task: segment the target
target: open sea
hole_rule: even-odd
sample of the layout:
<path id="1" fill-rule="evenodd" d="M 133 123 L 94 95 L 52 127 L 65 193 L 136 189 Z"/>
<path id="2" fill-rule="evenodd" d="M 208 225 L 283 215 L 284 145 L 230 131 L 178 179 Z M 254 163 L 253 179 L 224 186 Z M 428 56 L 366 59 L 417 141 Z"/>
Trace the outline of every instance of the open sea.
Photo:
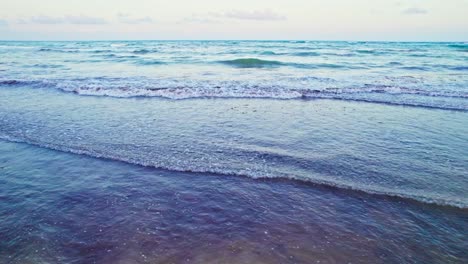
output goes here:
<path id="1" fill-rule="evenodd" d="M 139 41 L 79 42 L 0 42 L 0 263 L 375 263 L 468 263 L 468 43 L 331 42 L 309 41 Z"/>

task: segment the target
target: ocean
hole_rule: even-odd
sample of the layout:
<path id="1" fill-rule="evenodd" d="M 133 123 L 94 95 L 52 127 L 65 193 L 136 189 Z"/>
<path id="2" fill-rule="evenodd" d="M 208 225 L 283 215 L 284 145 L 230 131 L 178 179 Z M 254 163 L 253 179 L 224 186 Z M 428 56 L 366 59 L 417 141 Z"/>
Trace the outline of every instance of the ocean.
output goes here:
<path id="1" fill-rule="evenodd" d="M 143 41 L 15 42 L 2 41 L 0 47 L 0 263 L 468 263 L 468 100 L 468 43 L 336 42 L 314 41 Z"/>

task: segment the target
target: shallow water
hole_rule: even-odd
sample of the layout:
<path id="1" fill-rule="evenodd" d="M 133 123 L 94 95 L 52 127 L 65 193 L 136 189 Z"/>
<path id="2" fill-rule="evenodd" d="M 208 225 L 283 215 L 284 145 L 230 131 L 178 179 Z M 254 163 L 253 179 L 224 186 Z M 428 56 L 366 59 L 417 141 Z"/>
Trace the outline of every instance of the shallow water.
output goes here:
<path id="1" fill-rule="evenodd" d="M 468 184 L 468 150 L 466 112 L 449 111 L 338 101 L 292 101 L 251 99 L 179 100 L 149 99 L 119 99 L 104 97 L 82 97 L 50 90 L 41 90 L 17 87 L 0 91 L 0 138 L 75 153 L 124 161 L 130 163 L 177 171 L 206 172 L 228 175 L 247 176 L 253 178 L 286 178 L 372 193 L 409 198 L 431 203 L 468 208 L 468 201 L 465 194 Z"/>
<path id="2" fill-rule="evenodd" d="M 468 176 L 468 109 L 465 43 L 243 42 L 191 42 L 0 42 L 0 263 L 401 263 L 467 263 Z"/>
<path id="3" fill-rule="evenodd" d="M 0 141 L 1 188 L 0 205 L 2 221 L 0 225 L 2 257 L 0 263 L 360 263 L 462 263 L 467 261 L 465 236 L 467 212 L 459 209 L 435 206 L 394 198 L 374 196 L 362 193 L 280 180 L 259 180 L 215 175 L 171 172 L 79 155 L 67 154 L 27 145 Z"/>

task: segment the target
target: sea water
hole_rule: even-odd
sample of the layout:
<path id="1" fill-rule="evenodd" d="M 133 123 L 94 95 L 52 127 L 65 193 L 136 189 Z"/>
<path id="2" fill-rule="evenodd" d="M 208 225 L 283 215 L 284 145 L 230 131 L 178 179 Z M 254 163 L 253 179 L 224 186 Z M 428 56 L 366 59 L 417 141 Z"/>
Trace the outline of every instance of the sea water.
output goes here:
<path id="1" fill-rule="evenodd" d="M 113 263 L 117 262 L 212 263 L 411 262 L 461 263 L 466 261 L 468 202 L 468 46 L 463 43 L 417 43 L 274 41 L 116 41 L 112 42 L 0 42 L 0 263 Z"/>

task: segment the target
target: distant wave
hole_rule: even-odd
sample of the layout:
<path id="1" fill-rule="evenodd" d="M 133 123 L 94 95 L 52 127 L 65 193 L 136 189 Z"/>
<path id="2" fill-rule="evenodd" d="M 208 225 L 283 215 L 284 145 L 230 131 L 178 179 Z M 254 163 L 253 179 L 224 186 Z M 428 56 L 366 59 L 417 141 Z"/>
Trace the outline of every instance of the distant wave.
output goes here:
<path id="1" fill-rule="evenodd" d="M 65 68 L 65 66 L 64 65 L 50 64 L 35 64 L 33 65 L 30 66 L 32 67 L 47 69 L 52 69 Z"/>
<path id="2" fill-rule="evenodd" d="M 117 55 L 113 53 L 108 53 L 110 54 L 98 55 L 95 56 L 108 59 L 116 58 L 117 56 Z"/>
<path id="3" fill-rule="evenodd" d="M 0 80 L 0 86 L 14 86 L 31 85 L 36 85 L 44 83 L 40 81 L 36 81 L 18 80 L 10 80 L 6 79 L 8 80 Z"/>
<path id="4" fill-rule="evenodd" d="M 358 56 L 354 53 L 349 52 L 341 53 L 340 53 L 325 52 L 321 53 L 321 55 L 328 56 L 345 57 L 353 57 Z"/>
<path id="5" fill-rule="evenodd" d="M 354 52 L 364 54 L 368 54 L 377 55 L 384 54 L 385 52 L 374 50 L 357 50 Z"/>
<path id="6" fill-rule="evenodd" d="M 260 173 L 261 174 L 245 170 L 239 171 L 228 169 L 198 166 L 194 164 L 192 167 L 187 167 L 173 166 L 162 164 L 158 161 L 153 161 L 146 159 L 138 159 L 127 156 L 118 155 L 111 151 L 109 152 L 94 150 L 90 148 L 82 147 L 77 148 L 57 143 L 50 143 L 3 134 L 0 133 L 0 140 L 2 140 L 19 143 L 23 143 L 39 147 L 75 154 L 88 156 L 94 158 L 112 160 L 140 166 L 149 167 L 171 171 L 190 173 L 204 173 L 229 176 L 247 177 L 255 179 L 284 179 L 319 185 L 329 187 L 366 193 L 371 195 L 375 195 L 414 200 L 420 202 L 439 205 L 440 206 L 449 206 L 464 209 L 468 208 L 467 202 L 462 199 L 454 198 L 441 197 L 436 194 L 432 196 L 424 192 L 407 192 L 392 188 L 392 189 L 386 187 L 357 185 L 353 183 L 337 179 L 330 179 L 326 177 L 315 176 L 314 178 L 308 178 L 291 175 L 274 175 L 270 176 Z"/>
<path id="7" fill-rule="evenodd" d="M 418 71 L 426 71 L 430 70 L 426 67 L 420 66 L 403 66 L 405 67 L 401 67 L 399 68 L 405 70 Z"/>
<path id="8" fill-rule="evenodd" d="M 229 60 L 219 61 L 220 63 L 240 68 L 256 68 L 273 67 L 283 65 L 284 63 L 277 61 L 263 60 L 255 58 L 241 58 L 243 59 L 239 59 Z"/>
<path id="9" fill-rule="evenodd" d="M 259 53 L 262 55 L 280 55 L 276 52 L 270 51 L 263 51 Z"/>
<path id="10" fill-rule="evenodd" d="M 79 50 L 63 49 L 59 49 L 45 48 L 41 48 L 37 51 L 42 52 L 48 52 L 65 53 L 77 53 L 81 52 Z"/>
<path id="11" fill-rule="evenodd" d="M 48 48 L 47 48 L 41 48 L 37 51 L 42 52 L 50 52 L 55 50 Z"/>
<path id="12" fill-rule="evenodd" d="M 468 71 L 468 66 L 448 66 L 447 68 L 452 70 L 459 71 Z"/>
<path id="13" fill-rule="evenodd" d="M 260 51 L 262 52 L 258 52 L 258 54 L 263 55 L 285 55 L 289 56 L 306 57 L 313 57 L 322 55 L 318 52 L 310 51 L 303 51 L 288 53 L 289 52 L 266 51 Z"/>
<path id="14" fill-rule="evenodd" d="M 97 54 L 102 53 L 110 53 L 115 51 L 112 50 L 107 49 L 103 50 L 94 50 L 90 52 L 93 53 L 99 53 Z"/>
<path id="15" fill-rule="evenodd" d="M 151 60 L 145 59 L 147 60 L 139 60 L 135 61 L 135 64 L 142 65 L 161 65 L 166 63 L 158 60 Z"/>
<path id="16" fill-rule="evenodd" d="M 134 50 L 133 53 L 138 54 L 145 54 L 158 52 L 158 51 L 154 49 L 150 50 L 146 49 L 137 49 L 139 50 Z"/>
<path id="17" fill-rule="evenodd" d="M 11 86 L 15 86 L 19 85 L 24 84 L 26 85 L 27 84 L 21 81 L 13 80 L 2 80 L 1 82 L 0 80 L 0 85 Z"/>
<path id="18" fill-rule="evenodd" d="M 297 53 L 293 53 L 290 55 L 304 57 L 316 56 L 320 56 L 320 53 L 316 52 L 295 52 Z"/>
<path id="19" fill-rule="evenodd" d="M 108 54 L 103 54 L 95 55 L 93 56 L 105 59 L 115 62 L 124 62 L 131 63 L 137 65 L 157 65 L 166 64 L 165 62 L 158 60 L 150 59 L 141 57 L 137 55 L 119 55 L 112 53 Z M 99 62 L 101 61 L 97 61 L 95 62 Z"/>
<path id="20" fill-rule="evenodd" d="M 468 44 L 463 44 L 459 43 L 461 44 L 452 44 L 448 45 L 448 47 L 453 48 L 459 51 L 464 52 L 468 52 Z"/>
<path id="21" fill-rule="evenodd" d="M 334 69 L 361 69 L 365 67 L 359 66 L 347 65 L 343 64 L 325 63 L 302 63 L 288 62 L 284 62 L 273 60 L 265 60 L 254 58 L 246 58 L 244 59 L 239 59 L 219 61 L 216 63 L 221 63 L 227 65 L 238 68 L 270 68 L 284 66 L 296 68 L 307 69 L 319 69 L 323 68 Z M 299 53 L 303 55 L 297 55 L 300 56 L 316 56 L 309 53 Z"/>

